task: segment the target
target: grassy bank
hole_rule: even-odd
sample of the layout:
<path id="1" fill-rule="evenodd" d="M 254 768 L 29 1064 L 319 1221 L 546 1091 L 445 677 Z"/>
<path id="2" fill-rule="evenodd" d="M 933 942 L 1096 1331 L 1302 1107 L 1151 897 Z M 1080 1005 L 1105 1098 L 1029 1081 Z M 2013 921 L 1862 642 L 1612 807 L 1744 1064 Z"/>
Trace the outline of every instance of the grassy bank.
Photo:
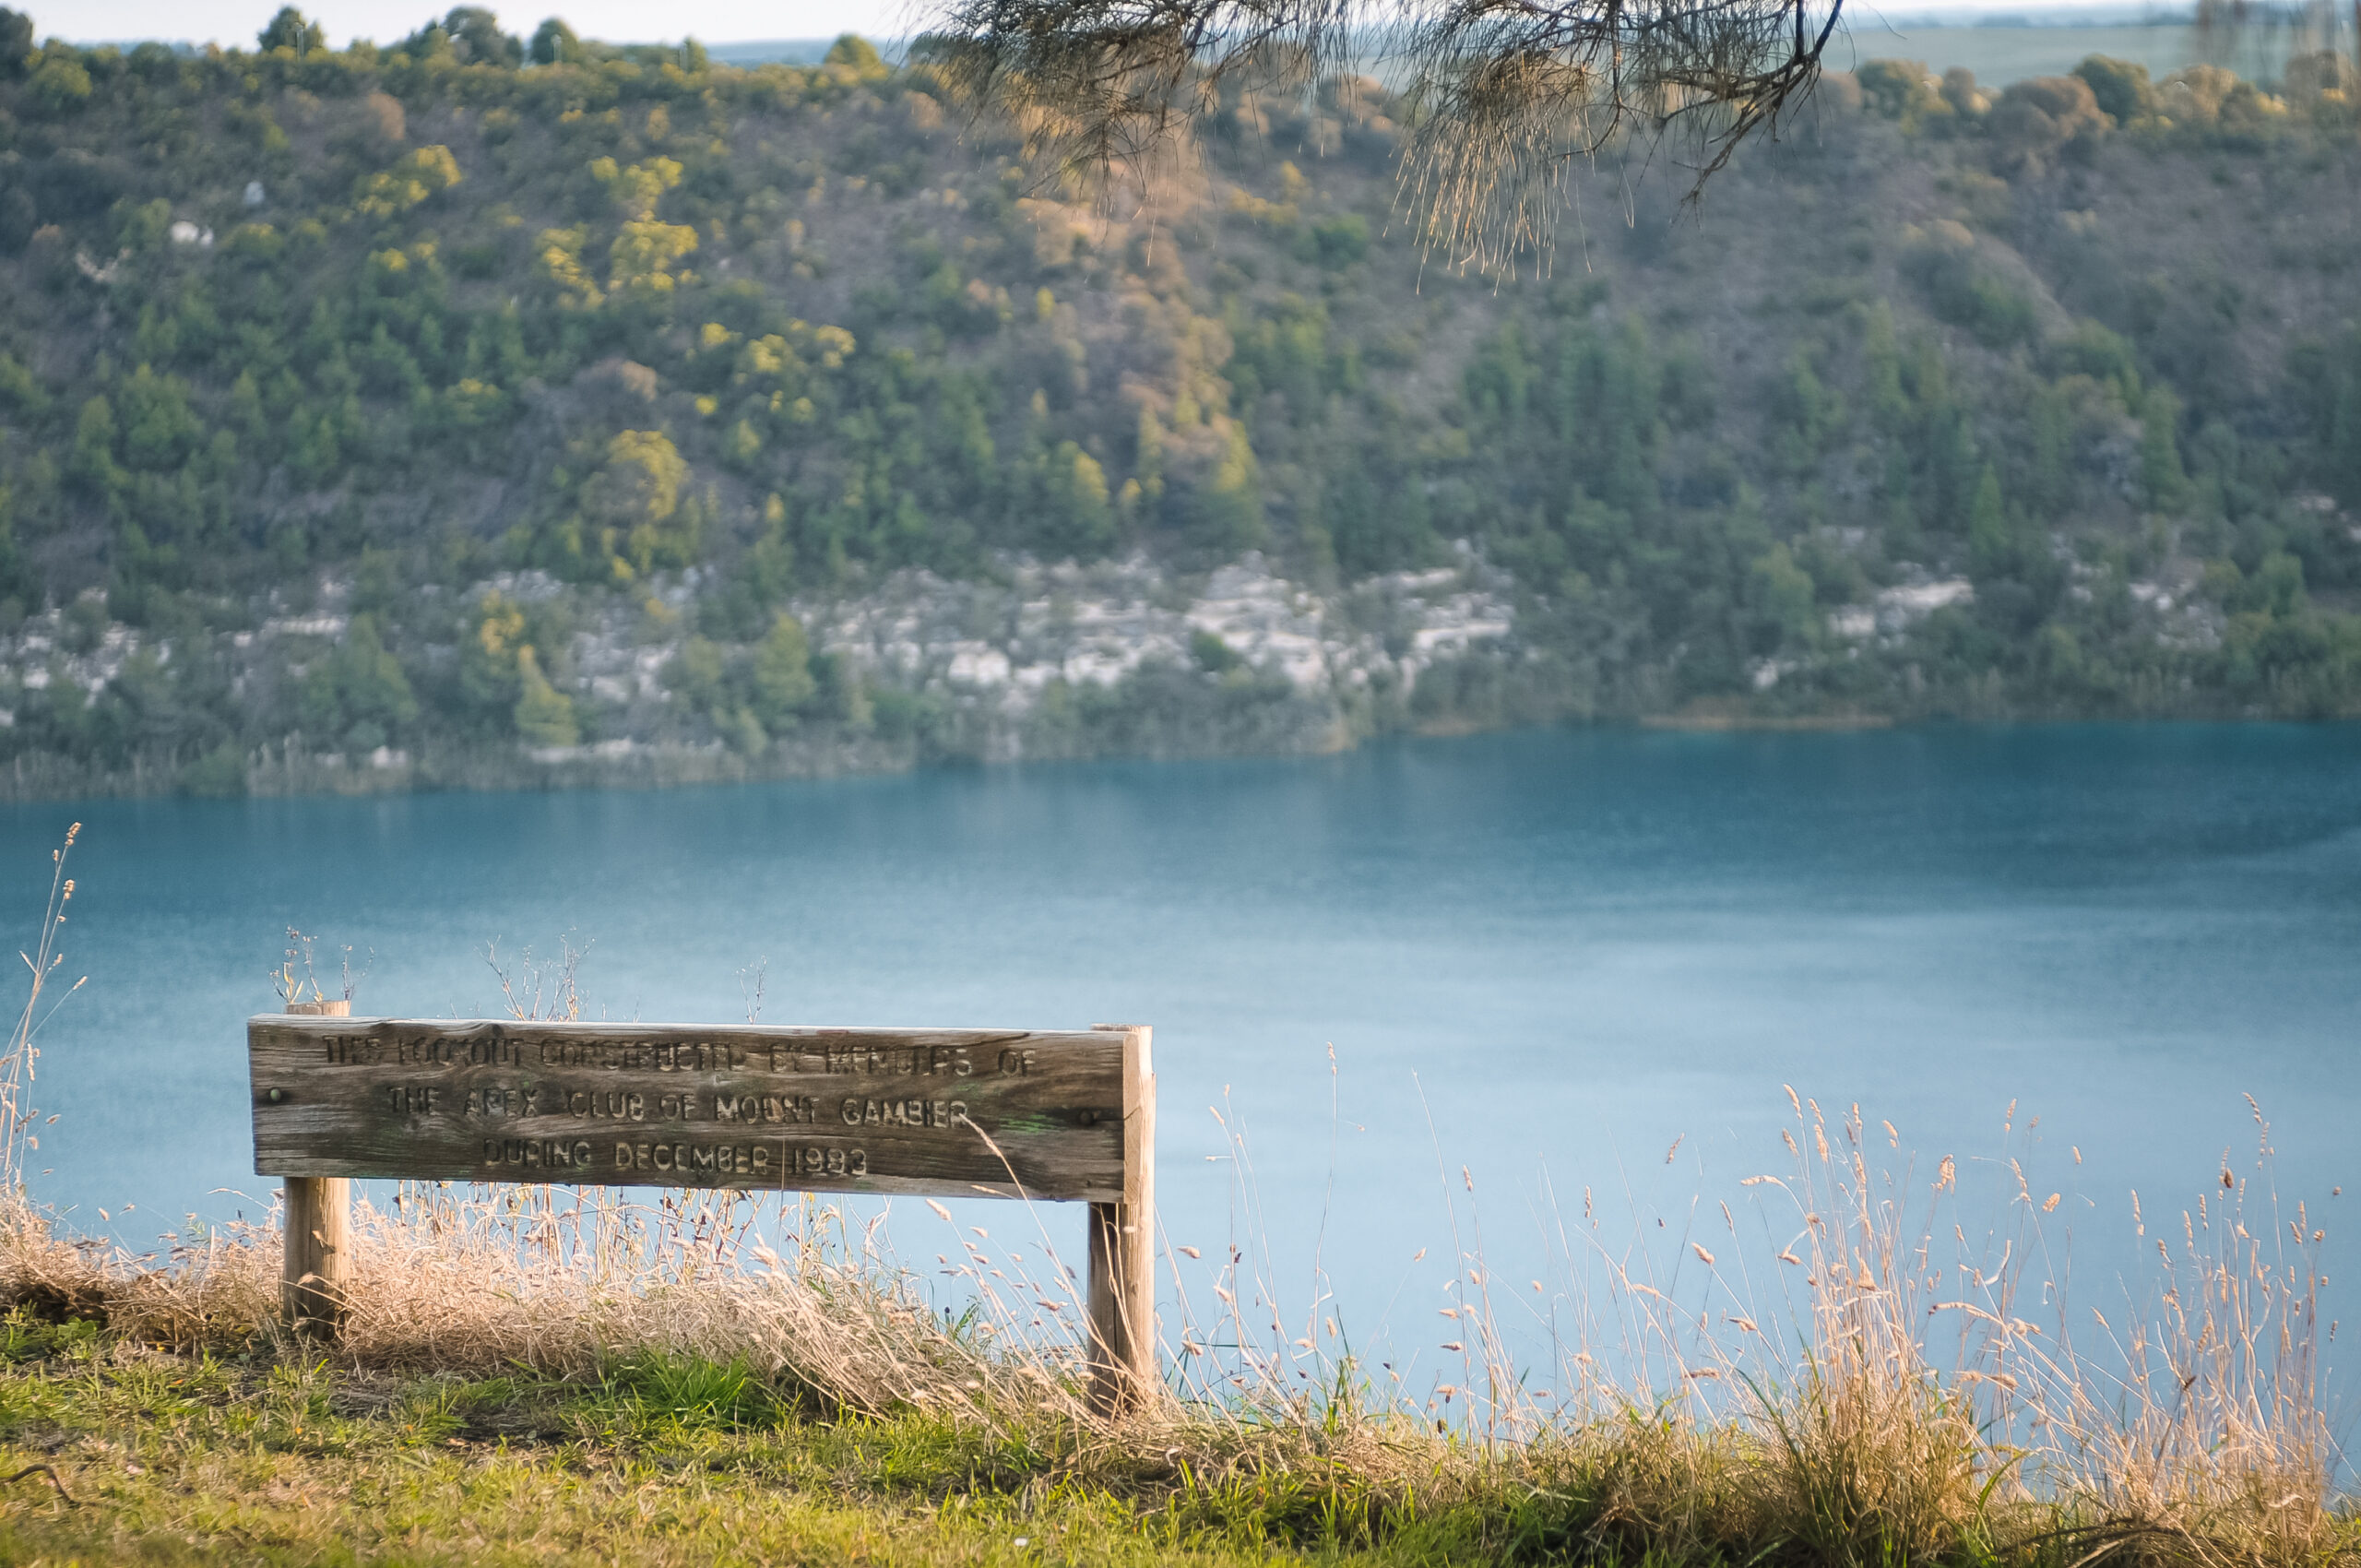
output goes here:
<path id="1" fill-rule="evenodd" d="M 416 1188 L 356 1216 L 352 1312 L 332 1348 L 291 1341 L 278 1325 L 275 1226 L 184 1230 L 139 1258 L 65 1239 L 19 1204 L 0 1236 L 0 1560 L 680 1562 L 1257 1560 L 2070 1568 L 2361 1565 L 2361 1514 L 2335 1484 L 2345 1465 L 2319 1407 L 2321 1235 L 2236 1175 L 2190 1214 L 2153 1312 L 2100 1324 L 2102 1349 L 2087 1353 L 2024 1258 L 2042 1253 L 2035 1194 L 2004 1244 L 1973 1266 L 1944 1257 L 1918 1204 L 1866 1165 L 1862 1123 L 1800 1103 L 1793 1177 L 1758 1179 L 1801 1211 L 1785 1289 L 1744 1284 L 1745 1261 L 1681 1241 L 1709 1272 L 1703 1290 L 1635 1257 L 1606 1271 L 1587 1331 L 1537 1367 L 1513 1360 L 1480 1252 L 1453 1313 L 1472 1368 L 1465 1383 L 1413 1389 L 1342 1348 L 1334 1321 L 1296 1339 L 1251 1258 L 1169 1260 L 1181 1298 L 1165 1306 L 1166 1398 L 1119 1422 L 1091 1414 L 1054 1249 L 956 1231 L 940 1289 L 826 1204 L 689 1194 L 642 1207 L 613 1194 Z M 1213 1301 L 1195 1312 L 1190 1263 L 1210 1276 Z"/>
<path id="2" fill-rule="evenodd" d="M 596 1379 L 357 1375 L 276 1358 L 186 1357 L 147 1351 L 80 1325 L 31 1324 L 18 1316 L 6 1328 L 11 1365 L 0 1378 L 0 1459 L 53 1465 L 74 1508 L 37 1473 L 0 1504 L 0 1553 L 9 1559 L 182 1561 L 627 1562 L 645 1562 L 1147 1561 L 1177 1556 L 1247 1562 L 1298 1549 L 1406 1560 L 1529 1558 L 1572 1519 L 1568 1510 L 1459 1457 L 1447 1487 L 1390 1488 L 1295 1443 L 1241 1443 L 1209 1467 L 1201 1445 L 1185 1461 L 1090 1442 L 1072 1430 L 994 1431 L 914 1413 L 878 1418 L 805 1408 L 742 1368 L 686 1360 L 630 1361 Z"/>
<path id="3" fill-rule="evenodd" d="M 635 1356 L 590 1375 L 387 1373 L 341 1368 L 264 1346 L 231 1355 L 160 1351 L 88 1323 L 45 1324 L 20 1311 L 6 1320 L 0 1384 L 0 1465 L 49 1465 L 0 1497 L 0 1555 L 8 1561 L 587 1562 L 1353 1561 L 1418 1562 L 1979 1563 L 2066 1568 L 2104 1559 L 2151 1563 L 2361 1562 L 2361 1527 L 2349 1508 L 2284 1519 L 2284 1496 L 2218 1512 L 2202 1526 L 2102 1506 L 2095 1498 L 2037 1503 L 2014 1494 L 1941 1420 L 1785 1443 L 1767 1434 L 1698 1429 L 1659 1409 L 1501 1446 L 1366 1416 L 1263 1420 L 1179 1417 L 1113 1433 L 1038 1416 L 978 1421 L 908 1408 L 875 1416 L 836 1408 L 736 1362 Z"/>
<path id="4" fill-rule="evenodd" d="M 813 1562 L 1268 1561 L 1276 1554 L 1396 1561 L 1541 1561 L 1579 1554 L 1594 1534 L 1606 1557 L 1639 1556 L 1650 1532 L 1613 1521 L 1615 1455 L 1553 1452 L 1489 1456 L 1434 1439 L 1387 1443 L 1369 1431 L 1190 1427 L 1156 1433 L 1179 1443 L 1114 1441 L 1055 1424 L 996 1429 L 914 1413 L 872 1418 L 805 1407 L 744 1369 L 690 1360 L 635 1360 L 594 1379 L 356 1375 L 284 1360 L 158 1355 L 87 1329 L 26 1324 L 8 1324 L 9 1369 L 0 1375 L 0 1439 L 6 1466 L 52 1463 L 77 1508 L 35 1474 L 0 1505 L 0 1552 L 9 1558 L 181 1560 L 617 1561 L 648 1563 Z"/>

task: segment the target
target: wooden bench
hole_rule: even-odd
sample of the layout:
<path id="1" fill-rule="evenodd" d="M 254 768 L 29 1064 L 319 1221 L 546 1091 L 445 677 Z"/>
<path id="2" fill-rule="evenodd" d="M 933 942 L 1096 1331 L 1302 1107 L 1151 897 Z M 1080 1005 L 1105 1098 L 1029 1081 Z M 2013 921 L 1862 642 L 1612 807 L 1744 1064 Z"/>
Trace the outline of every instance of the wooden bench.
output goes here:
<path id="1" fill-rule="evenodd" d="M 1093 1406 L 1110 1415 L 1140 1407 L 1160 1388 L 1153 1308 L 1155 1083 L 1149 1027 L 1101 1025 L 1086 1031 L 855 1028 L 366 1018 L 330 1015 L 345 1004 L 314 1004 L 318 1011 L 257 1016 L 248 1025 L 257 1173 L 285 1178 L 284 1308 L 291 1328 L 314 1339 L 333 1339 L 350 1301 L 349 1181 L 362 1178 L 995 1197 L 1088 1205 L 1086 1313 Z"/>

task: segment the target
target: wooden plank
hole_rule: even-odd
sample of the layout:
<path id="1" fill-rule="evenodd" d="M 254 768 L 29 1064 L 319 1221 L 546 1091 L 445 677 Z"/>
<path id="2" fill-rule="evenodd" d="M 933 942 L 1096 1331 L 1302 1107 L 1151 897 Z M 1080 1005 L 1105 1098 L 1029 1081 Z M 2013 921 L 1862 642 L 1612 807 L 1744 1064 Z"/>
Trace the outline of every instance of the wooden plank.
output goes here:
<path id="1" fill-rule="evenodd" d="M 257 1170 L 260 1174 L 924 1194 L 1121 1202 L 1125 1182 L 1128 1036 L 1089 1031 L 877 1029 L 264 1016 L 248 1023 Z"/>

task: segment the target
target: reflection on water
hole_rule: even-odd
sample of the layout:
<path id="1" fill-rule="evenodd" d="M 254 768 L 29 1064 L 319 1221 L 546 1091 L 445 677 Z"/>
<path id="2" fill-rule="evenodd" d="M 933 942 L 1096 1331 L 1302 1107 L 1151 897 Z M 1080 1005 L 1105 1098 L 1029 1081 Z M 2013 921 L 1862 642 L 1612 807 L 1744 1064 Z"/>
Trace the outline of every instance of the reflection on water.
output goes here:
<path id="1" fill-rule="evenodd" d="M 39 1100 L 63 1115 L 36 1161 L 38 1194 L 144 1242 L 143 1217 L 251 1207 L 214 1188 L 264 1189 L 251 1172 L 241 1021 L 272 1000 L 266 976 L 291 923 L 361 956 L 360 1012 L 479 1014 L 498 1002 L 483 951 L 587 944 L 583 986 L 607 1016 L 709 1020 L 743 1016 L 747 967 L 764 962 L 772 1022 L 1157 1027 L 1164 1218 L 1172 1241 L 1221 1246 L 1251 1186 L 1282 1285 L 1305 1289 L 1316 1244 L 1348 1320 L 1424 1330 L 1452 1244 L 1442 1203 L 1476 1193 L 1496 1270 L 1537 1276 L 1553 1193 L 1629 1226 L 1740 1199 L 1738 1177 L 1778 1165 L 1785 1085 L 1897 1124 L 1896 1164 L 1995 1156 L 2011 1100 L 2043 1191 L 2063 1191 L 2077 1289 L 2113 1301 L 2135 1256 L 2128 1194 L 2173 1208 L 2254 1147 L 2244 1092 L 2272 1117 L 2280 1187 L 2322 1205 L 2331 1185 L 2361 1188 L 2353 1129 L 2361 1102 L 2361 731 L 2350 727 L 2059 727 L 1800 736 L 1553 731 L 1395 746 L 1317 761 L 1075 766 L 669 792 L 38 805 L 0 816 L 15 918 L 30 931 L 51 848 L 74 816 L 87 819 L 67 956 L 92 982 L 49 1028 Z M 1252 1169 L 1231 1163 L 1215 1104 L 1245 1132 Z"/>

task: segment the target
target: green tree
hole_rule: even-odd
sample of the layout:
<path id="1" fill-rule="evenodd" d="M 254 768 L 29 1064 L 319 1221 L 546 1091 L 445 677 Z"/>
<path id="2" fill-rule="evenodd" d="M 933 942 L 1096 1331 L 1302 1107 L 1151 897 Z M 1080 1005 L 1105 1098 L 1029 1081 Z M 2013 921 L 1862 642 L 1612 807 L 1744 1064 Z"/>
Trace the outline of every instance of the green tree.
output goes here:
<path id="1" fill-rule="evenodd" d="M 68 473 L 100 495 L 112 495 L 126 482 L 117 457 L 117 426 L 112 404 L 102 393 L 87 400 L 77 416 Z"/>
<path id="2" fill-rule="evenodd" d="M 485 7 L 461 6 L 448 12 L 441 27 L 451 40 L 455 53 L 463 63 L 516 66 L 522 65 L 526 52 L 521 40 L 501 31 L 495 13 Z"/>
<path id="3" fill-rule="evenodd" d="M 53 41 L 31 73 L 30 91 L 38 106 L 48 114 L 59 115 L 89 101 L 94 89 L 90 76 L 74 50 Z"/>
<path id="4" fill-rule="evenodd" d="M 770 629 L 754 651 L 752 667 L 754 714 L 766 725 L 776 731 L 812 701 L 818 690 L 811 667 L 808 641 L 802 625 L 791 616 L 782 612 L 776 615 Z"/>
<path id="5" fill-rule="evenodd" d="M 2149 507 L 2165 512 L 2179 505 L 2186 497 L 2188 484 L 2177 441 L 2178 399 L 2164 386 L 2151 387 L 2138 411 L 2141 422 L 2140 480 Z"/>
<path id="6" fill-rule="evenodd" d="M 1197 490 L 1194 501 L 1199 543 L 1225 558 L 1263 543 L 1264 522 L 1259 465 L 1243 426 L 1229 422 L 1219 457 Z"/>
<path id="7" fill-rule="evenodd" d="M 419 705 L 398 659 L 386 647 L 375 617 L 368 612 L 353 615 L 344 642 L 308 670 L 299 695 L 299 712 L 305 726 L 316 733 L 332 736 L 350 750 L 365 752 L 388 743 L 418 717 Z"/>
<path id="8" fill-rule="evenodd" d="M 1774 406 L 1782 420 L 1777 443 L 1786 469 L 1800 476 L 1812 470 L 1845 427 L 1847 416 L 1843 397 L 1820 379 L 1809 350 L 1799 344 L 1789 357 L 1785 375 L 1774 385 Z"/>
<path id="9" fill-rule="evenodd" d="M 1938 81 L 1923 61 L 1872 59 L 1860 65 L 1855 74 L 1864 97 L 1874 111 L 1887 118 L 1901 121 L 1906 130 L 1916 130 L 1927 119 L 1948 116 L 1952 110 L 1939 90 Z"/>
<path id="10" fill-rule="evenodd" d="M 2248 607 L 2281 617 L 2299 616 L 2308 606 L 2303 563 L 2300 558 L 2282 549 L 2264 555 L 2244 586 L 2244 601 Z"/>
<path id="11" fill-rule="evenodd" d="M 719 647 L 704 636 L 691 636 L 665 668 L 664 676 L 668 688 L 692 710 L 702 714 L 716 709 L 722 696 L 725 670 Z"/>
<path id="12" fill-rule="evenodd" d="M 35 28 L 31 16 L 0 6 L 0 79 L 18 79 L 28 74 L 34 47 Z"/>
<path id="13" fill-rule="evenodd" d="M 307 20 L 301 10 L 291 5 L 280 8 L 259 35 L 259 46 L 266 53 L 286 48 L 300 57 L 326 47 L 325 30 L 321 24 Z"/>
<path id="14" fill-rule="evenodd" d="M 1980 473 L 1969 509 L 1968 540 L 1972 572 L 1979 578 L 1998 577 L 2011 574 L 2016 565 L 2015 543 L 2005 509 L 1999 480 L 1994 468 L 1987 462 Z"/>
<path id="15" fill-rule="evenodd" d="M 584 52 L 579 40 L 568 24 L 559 18 L 552 17 L 542 21 L 532 36 L 528 53 L 531 62 L 538 65 L 580 63 L 584 58 Z"/>
<path id="16" fill-rule="evenodd" d="M 119 387 L 118 401 L 122 430 L 122 456 L 127 467 L 148 471 L 161 471 L 180 467 L 203 442 L 204 427 L 191 405 L 187 386 L 176 377 L 159 375 L 144 363 Z"/>
<path id="17" fill-rule="evenodd" d="M 1904 431 L 1911 413 L 1911 402 L 1902 382 L 1902 359 L 1897 343 L 1891 303 L 1881 297 L 1867 312 L 1863 348 L 1868 410 L 1879 429 L 1891 434 Z"/>
<path id="18" fill-rule="evenodd" d="M 824 58 L 824 65 L 850 70 L 857 80 L 867 81 L 881 79 L 891 74 L 875 47 L 866 40 L 853 33 L 844 33 L 835 41 Z"/>
<path id="19" fill-rule="evenodd" d="M 2157 100 L 2147 65 L 2100 55 L 2091 55 L 2075 66 L 2072 73 L 2088 86 L 2099 108 L 2121 125 L 2154 117 Z"/>
<path id="20" fill-rule="evenodd" d="M 2327 438 L 2324 450 L 2328 481 L 2339 498 L 2350 506 L 2361 507 L 2361 332 L 2355 332 L 2349 339 L 2345 363 L 2334 380 L 2329 409 Z"/>
<path id="21" fill-rule="evenodd" d="M 1115 543 L 1115 519 L 1102 467 L 1075 443 L 1068 439 L 1046 456 L 1043 463 L 1039 543 L 1046 553 L 1086 561 L 1103 554 Z"/>
<path id="22" fill-rule="evenodd" d="M 1768 653 L 1786 646 L 1809 644 L 1814 639 L 1819 624 L 1816 586 L 1810 575 L 1797 564 L 1786 543 L 1775 543 L 1750 564 L 1750 599 L 1756 614 L 1758 628 L 1755 651 Z"/>
<path id="23" fill-rule="evenodd" d="M 526 646 L 526 617 L 521 607 L 495 590 L 485 593 L 475 608 L 469 634 L 460 637 L 458 679 L 461 695 L 468 706 L 487 718 L 506 713 L 517 700 L 519 649 Z"/>
<path id="24" fill-rule="evenodd" d="M 520 694 L 512 713 L 516 731 L 528 744 L 538 747 L 571 747 L 579 743 L 580 732 L 572 698 L 557 691 L 542 673 L 535 650 L 529 646 L 517 649 L 516 665 Z"/>

